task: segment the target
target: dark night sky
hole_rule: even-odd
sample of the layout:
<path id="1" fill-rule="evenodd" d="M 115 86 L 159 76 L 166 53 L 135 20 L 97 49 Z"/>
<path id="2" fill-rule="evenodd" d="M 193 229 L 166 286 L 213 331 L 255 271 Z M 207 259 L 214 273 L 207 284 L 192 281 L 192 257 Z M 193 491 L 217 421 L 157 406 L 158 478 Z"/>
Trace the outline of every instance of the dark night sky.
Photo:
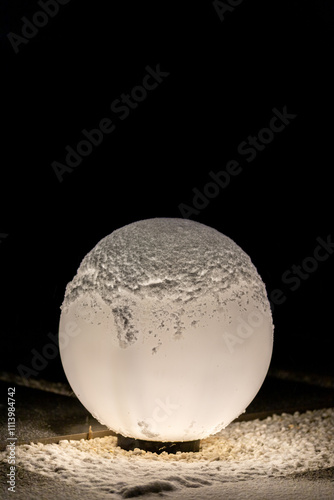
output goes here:
<path id="1" fill-rule="evenodd" d="M 31 366 L 32 348 L 41 353 L 49 332 L 56 334 L 65 286 L 73 277 L 84 255 L 104 236 L 127 223 L 150 217 L 182 217 L 180 203 L 194 208 L 194 191 L 207 192 L 211 174 L 223 171 L 231 159 L 239 163 L 240 171 L 209 200 L 190 214 L 192 219 L 213 227 L 234 239 L 251 257 L 272 296 L 279 304 L 274 305 L 275 340 L 272 366 L 324 373 L 332 371 L 332 276 L 334 257 L 330 238 L 334 239 L 332 200 L 333 82 L 332 72 L 334 8 L 326 1 L 241 1 L 224 14 L 222 22 L 211 0 L 181 7 L 180 3 L 142 2 L 83 2 L 14 0 L 1 5 L 2 90 L 0 267 L 1 279 L 2 331 L 1 368 L 16 373 L 18 365 Z M 60 183 L 51 163 L 65 163 L 67 145 L 75 149 L 84 138 L 82 130 L 92 131 L 107 117 L 115 128 L 70 171 L 62 173 Z M 37 376 L 48 379 L 65 380 L 58 356 Z M 162 72 L 161 81 L 144 95 L 139 88 L 147 74 L 147 67 Z M 274 111 L 290 115 L 281 131 L 262 132 L 268 125 L 279 126 Z M 116 100 L 133 91 L 139 102 L 132 99 L 122 113 Z M 44 3 L 52 14 L 37 15 Z M 8 32 L 28 38 L 8 38 Z M 35 29 L 31 21 L 45 25 Z M 256 139 L 257 146 L 246 144 Z"/>

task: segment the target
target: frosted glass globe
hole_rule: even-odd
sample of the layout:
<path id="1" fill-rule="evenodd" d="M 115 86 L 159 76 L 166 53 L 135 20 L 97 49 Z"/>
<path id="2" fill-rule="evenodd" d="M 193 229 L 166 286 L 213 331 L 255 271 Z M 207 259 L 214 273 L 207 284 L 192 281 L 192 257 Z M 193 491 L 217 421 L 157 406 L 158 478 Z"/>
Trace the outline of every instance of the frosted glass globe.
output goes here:
<path id="1" fill-rule="evenodd" d="M 133 223 L 114 231 L 103 239 L 85 256 L 74 278 L 67 286 L 61 314 L 59 335 L 60 353 L 65 373 L 75 394 L 96 419 L 124 437 L 154 441 L 188 441 L 202 439 L 221 430 L 244 411 L 261 387 L 269 367 L 273 344 L 273 327 L 271 313 L 264 284 L 247 254 L 228 237 L 214 229 L 193 221 L 174 218 L 154 218 Z"/>

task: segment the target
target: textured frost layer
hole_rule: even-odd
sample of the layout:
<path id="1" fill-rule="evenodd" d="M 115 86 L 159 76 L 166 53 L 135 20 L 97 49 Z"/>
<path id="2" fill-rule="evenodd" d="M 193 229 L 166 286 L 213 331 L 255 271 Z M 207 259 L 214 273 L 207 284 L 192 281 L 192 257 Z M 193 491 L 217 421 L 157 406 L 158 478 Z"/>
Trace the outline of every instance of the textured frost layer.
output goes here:
<path id="1" fill-rule="evenodd" d="M 219 299 L 227 295 L 230 299 L 242 285 L 242 293 L 250 294 L 263 312 L 267 312 L 268 304 L 264 284 L 247 254 L 229 238 L 216 230 L 207 226 L 190 220 L 166 218 L 156 218 L 136 222 L 120 228 L 101 240 L 84 258 L 74 279 L 68 284 L 62 308 L 66 308 L 76 299 L 83 294 L 98 293 L 105 303 L 112 307 L 124 293 L 137 298 L 152 298 L 160 300 L 164 299 L 180 305 L 209 294 Z M 121 313 L 126 317 L 126 310 Z"/>

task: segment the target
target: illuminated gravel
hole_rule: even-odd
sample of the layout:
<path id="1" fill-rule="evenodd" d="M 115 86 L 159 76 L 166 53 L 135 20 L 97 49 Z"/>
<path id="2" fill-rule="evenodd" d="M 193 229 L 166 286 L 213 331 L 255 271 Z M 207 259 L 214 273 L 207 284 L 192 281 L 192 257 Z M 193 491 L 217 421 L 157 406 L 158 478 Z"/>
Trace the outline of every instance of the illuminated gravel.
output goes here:
<path id="1" fill-rule="evenodd" d="M 255 498 L 261 488 L 265 488 L 269 480 L 291 477 L 299 474 L 334 467 L 333 439 L 334 435 L 334 409 L 325 409 L 302 413 L 275 415 L 266 419 L 233 423 L 215 436 L 203 440 L 200 452 L 158 455 L 137 450 L 129 453 L 116 447 L 116 437 L 109 437 L 77 441 L 63 441 L 59 444 L 39 445 L 25 445 L 17 448 L 17 464 L 27 470 L 67 484 L 76 486 L 85 498 L 112 499 L 142 497 L 161 492 L 168 498 L 212 498 L 222 498 L 222 493 L 231 494 L 233 488 L 235 498 Z M 292 481 L 276 482 L 279 487 L 276 495 L 274 487 L 270 498 L 281 498 L 282 488 L 289 488 L 285 492 L 289 498 L 295 498 L 290 490 Z M 304 498 L 314 498 L 315 493 L 310 480 L 299 483 Z M 320 498 L 325 499 L 333 498 L 333 483 L 325 480 Z M 1 453 L 2 460 L 6 460 L 6 453 Z"/>

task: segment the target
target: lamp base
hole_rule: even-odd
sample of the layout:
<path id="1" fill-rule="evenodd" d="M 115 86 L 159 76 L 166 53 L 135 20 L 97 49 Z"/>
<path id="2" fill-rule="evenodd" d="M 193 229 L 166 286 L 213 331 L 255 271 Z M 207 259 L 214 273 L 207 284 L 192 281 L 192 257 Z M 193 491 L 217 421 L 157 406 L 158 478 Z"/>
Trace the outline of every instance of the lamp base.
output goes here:
<path id="1" fill-rule="evenodd" d="M 119 434 L 117 436 L 117 446 L 118 446 L 127 451 L 133 450 L 137 448 L 154 453 L 160 454 L 164 451 L 168 453 L 187 452 L 198 452 L 200 447 L 200 440 L 187 441 L 179 442 L 163 442 L 143 440 L 126 437 Z"/>

